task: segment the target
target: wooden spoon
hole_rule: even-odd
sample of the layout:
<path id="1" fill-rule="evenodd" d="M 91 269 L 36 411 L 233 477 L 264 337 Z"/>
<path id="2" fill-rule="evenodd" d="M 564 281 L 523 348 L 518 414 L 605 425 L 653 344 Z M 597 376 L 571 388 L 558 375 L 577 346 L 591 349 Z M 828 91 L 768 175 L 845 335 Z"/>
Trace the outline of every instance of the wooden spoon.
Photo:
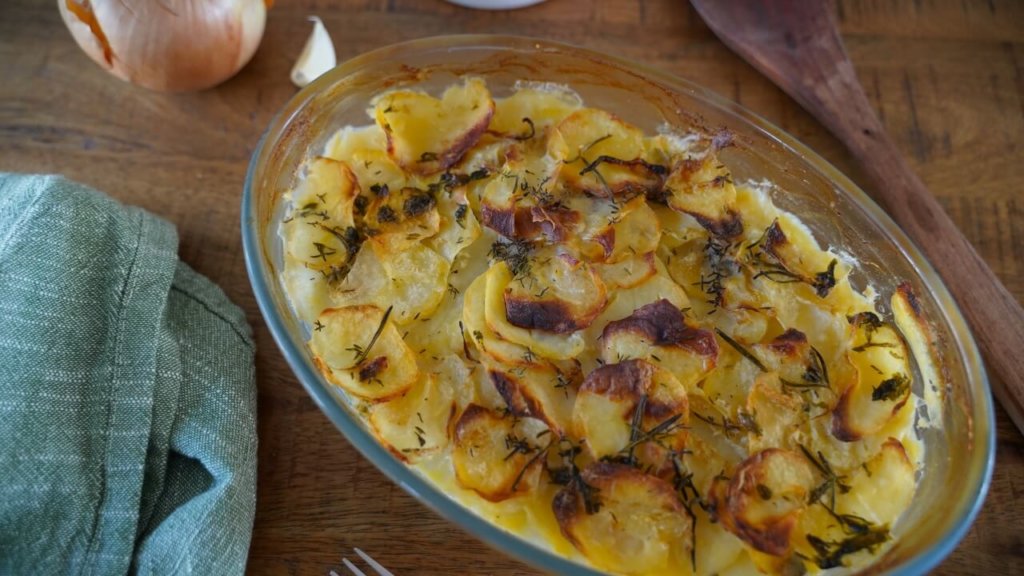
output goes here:
<path id="1" fill-rule="evenodd" d="M 994 379 L 989 380 L 994 394 L 1021 432 L 1024 426 L 1024 310 L 993 273 L 904 160 L 873 111 L 842 44 L 834 18 L 834 2 L 799 0 L 690 0 L 714 33 L 727 45 L 795 99 L 846 144 L 875 185 L 872 196 L 917 244 L 943 279 L 965 315 Z"/>

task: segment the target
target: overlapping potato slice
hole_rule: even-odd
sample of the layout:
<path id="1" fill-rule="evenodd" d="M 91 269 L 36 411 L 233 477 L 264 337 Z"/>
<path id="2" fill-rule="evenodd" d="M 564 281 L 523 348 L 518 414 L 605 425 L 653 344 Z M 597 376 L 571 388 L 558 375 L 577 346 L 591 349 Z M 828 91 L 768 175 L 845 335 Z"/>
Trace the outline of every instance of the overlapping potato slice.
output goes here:
<path id="1" fill-rule="evenodd" d="M 625 318 L 609 322 L 603 330 L 600 341 L 601 354 L 606 364 L 633 358 L 645 359 L 671 372 L 686 387 L 690 387 L 716 366 L 718 355 L 718 345 L 713 333 L 700 328 L 685 318 L 680 310 L 667 299 L 661 299 L 638 308 Z"/>
<path id="2" fill-rule="evenodd" d="M 463 192 L 450 195 L 446 194 L 439 197 L 437 202 L 440 215 L 440 226 L 437 234 L 427 240 L 427 244 L 431 247 L 450 263 L 454 261 L 456 256 L 480 237 L 481 233 L 480 225 Z"/>
<path id="3" fill-rule="evenodd" d="M 462 413 L 454 425 L 452 460 L 457 481 L 463 486 L 472 490 L 487 500 L 494 502 L 529 493 L 537 483 L 542 466 L 542 460 L 537 454 L 543 447 L 543 426 L 529 418 L 519 419 L 507 414 L 501 414 L 476 404 L 470 404 Z"/>
<path id="4" fill-rule="evenodd" d="M 659 272 L 655 262 L 656 258 L 654 251 L 643 254 L 624 259 L 614 264 L 602 263 L 594 263 L 594 268 L 611 294 L 621 289 L 634 287 L 644 282 Z"/>
<path id="5" fill-rule="evenodd" d="M 621 195 L 656 194 L 661 190 L 667 171 L 665 166 L 649 163 L 644 158 L 645 149 L 643 132 L 606 111 L 590 108 L 583 108 L 572 113 L 553 128 L 549 136 L 547 147 L 548 153 L 561 164 L 558 175 L 559 180 L 572 189 L 595 196 L 610 197 Z"/>
<path id="6" fill-rule="evenodd" d="M 367 192 L 374 186 L 387 185 L 394 189 L 399 189 L 407 184 L 407 174 L 387 154 L 387 140 L 384 132 L 377 124 L 363 127 L 345 127 L 332 137 L 326 146 L 326 156 L 346 162 L 354 173 L 362 191 Z"/>
<path id="7" fill-rule="evenodd" d="M 430 248 L 420 243 L 397 253 L 381 254 L 377 245 L 372 246 L 379 257 L 389 285 L 388 293 L 394 303 L 394 321 L 399 324 L 410 322 L 419 315 L 431 314 L 447 294 L 446 281 L 450 268 L 450 263 Z"/>
<path id="8" fill-rule="evenodd" d="M 316 322 L 310 343 L 315 363 L 328 380 L 360 398 L 375 402 L 385 401 L 403 394 L 420 378 L 414 354 L 404 342 L 385 310 L 371 305 L 360 305 L 329 309 L 321 313 Z"/>
<path id="9" fill-rule="evenodd" d="M 816 478 L 811 464 L 800 454 L 786 450 L 771 448 L 754 454 L 745 460 L 734 470 L 730 479 L 718 479 L 711 489 L 711 500 L 716 514 L 724 527 L 756 550 L 774 556 L 786 556 L 793 548 L 794 530 L 804 509 L 808 506 L 808 498 L 815 485 Z"/>
<path id="10" fill-rule="evenodd" d="M 907 401 L 911 394 L 912 382 L 907 349 L 901 337 L 892 325 L 881 321 L 873 312 L 864 312 L 848 318 L 854 331 L 850 358 L 859 375 L 859 379 L 845 389 L 833 411 L 832 418 L 832 435 L 841 440 L 851 442 L 879 431 Z"/>
<path id="11" fill-rule="evenodd" d="M 568 115 L 582 106 L 582 102 L 578 95 L 573 92 L 554 86 L 527 86 L 517 90 L 511 95 L 496 102 L 495 112 L 487 131 L 498 136 L 520 140 L 543 137 L 543 129 L 562 120 Z"/>
<path id="12" fill-rule="evenodd" d="M 643 360 L 628 360 L 620 363 L 604 365 L 591 372 L 582 383 L 573 406 L 572 419 L 576 437 L 586 438 L 586 448 L 594 459 L 610 459 L 633 463 L 654 473 L 663 473 L 672 469 L 672 458 L 680 455 L 686 441 L 689 412 L 686 390 L 671 373 Z"/>
<path id="13" fill-rule="evenodd" d="M 437 453 L 447 447 L 449 439 L 449 423 L 453 420 L 456 409 L 452 388 L 432 374 L 421 373 L 421 377 L 403 395 L 373 406 L 370 411 L 369 421 L 377 437 L 398 457 L 407 462 L 424 456 Z"/>
<path id="14" fill-rule="evenodd" d="M 570 429 L 577 388 L 582 377 L 577 363 L 565 362 L 561 367 L 550 363 L 536 364 L 522 364 L 511 368 L 498 364 L 487 364 L 489 378 L 504 401 L 510 413 L 516 416 L 529 417 L 543 421 L 558 436 L 564 436 Z"/>
<path id="15" fill-rule="evenodd" d="M 711 149 L 698 156 L 686 156 L 677 160 L 674 164 L 665 182 L 665 187 L 668 205 L 675 210 L 691 215 L 714 236 L 729 239 L 739 236 L 743 231 L 743 222 L 735 207 L 736 199 L 736 191 L 730 172 Z"/>
<path id="16" fill-rule="evenodd" d="M 837 496 L 836 511 L 840 514 L 852 514 L 877 526 L 892 526 L 910 503 L 916 489 L 915 470 L 909 459 L 904 447 L 898 440 L 890 438 L 882 444 L 881 449 L 875 456 L 861 467 L 854 469 L 847 481 L 849 487 L 847 491 Z"/>
<path id="17" fill-rule="evenodd" d="M 304 184 L 293 194 L 291 211 L 287 220 L 282 225 L 285 249 L 290 259 L 302 263 L 306 268 L 343 278 L 360 247 L 362 238 L 354 226 L 353 207 L 355 199 L 359 194 L 359 188 L 355 177 L 347 163 L 324 157 L 317 157 L 307 163 Z"/>
<path id="18" fill-rule="evenodd" d="M 800 395 L 785 390 L 777 372 L 758 374 L 751 387 L 745 405 L 746 413 L 754 424 L 747 432 L 747 440 L 749 449 L 754 452 L 773 447 L 795 449 L 799 425 L 811 416 L 804 409 L 806 402 Z"/>
<path id="19" fill-rule="evenodd" d="M 926 409 L 922 414 L 921 425 L 940 426 L 941 422 L 942 403 L 947 392 L 947 385 L 945 377 L 938 370 L 940 356 L 936 348 L 936 337 L 934 329 L 926 317 L 916 294 L 908 282 L 903 282 L 897 288 L 890 301 L 894 323 L 902 335 L 917 365 L 922 381 L 921 390 Z"/>
<path id="20" fill-rule="evenodd" d="M 526 328 L 512 324 L 509 318 L 506 291 L 515 280 L 505 262 L 496 262 L 486 273 L 486 288 L 484 300 L 484 318 L 487 325 L 497 337 L 526 347 L 542 357 L 552 359 L 566 359 L 573 358 L 581 352 L 586 344 L 580 331 L 566 332 L 578 319 L 566 312 L 568 307 L 558 304 L 551 322 L 543 324 L 537 322 L 533 324 L 537 329 Z M 547 330 L 548 326 L 560 330 Z"/>
<path id="21" fill-rule="evenodd" d="M 764 232 L 760 239 L 749 247 L 748 262 L 754 273 L 754 279 L 762 278 L 780 284 L 806 284 L 821 298 L 827 297 L 837 283 L 837 278 L 844 276 L 849 266 L 841 264 L 835 256 L 820 249 L 809 230 L 791 215 L 783 212 Z"/>
<path id="22" fill-rule="evenodd" d="M 386 135 L 388 152 L 398 165 L 415 174 L 428 175 L 443 171 L 458 162 L 465 152 L 472 147 L 486 130 L 493 114 L 495 105 L 484 82 L 472 77 L 462 84 L 449 87 L 439 99 L 421 92 L 409 91 L 396 91 L 387 93 L 377 99 L 374 105 L 374 119 Z"/>
<path id="23" fill-rule="evenodd" d="M 624 464 L 597 462 L 584 468 L 578 481 L 571 483 L 556 496 L 552 506 L 563 534 L 597 567 L 627 574 L 678 573 L 688 566 L 693 522 L 671 485 L 665 481 Z"/>
<path id="24" fill-rule="evenodd" d="M 590 266 L 565 253 L 556 250 L 542 249 L 534 252 L 529 263 L 529 267 L 519 279 L 512 279 L 507 265 L 495 275 L 497 281 L 506 282 L 503 296 L 507 320 L 511 325 L 535 331 L 542 331 L 557 334 L 567 334 L 586 328 L 604 308 L 607 302 L 607 292 L 603 282 Z"/>
<path id="25" fill-rule="evenodd" d="M 579 254 L 591 261 L 613 263 L 656 250 L 660 239 L 661 229 L 659 220 L 643 196 L 636 196 L 630 199 L 612 200 L 600 198 L 574 198 L 567 201 L 571 211 L 583 215 L 579 233 L 569 242 Z"/>
<path id="26" fill-rule="evenodd" d="M 486 275 L 479 275 L 470 285 L 464 293 L 462 320 L 467 341 L 471 342 L 479 352 L 500 363 L 509 366 L 543 363 L 544 361 L 526 347 L 503 339 L 493 332 L 488 326 L 485 320 Z"/>

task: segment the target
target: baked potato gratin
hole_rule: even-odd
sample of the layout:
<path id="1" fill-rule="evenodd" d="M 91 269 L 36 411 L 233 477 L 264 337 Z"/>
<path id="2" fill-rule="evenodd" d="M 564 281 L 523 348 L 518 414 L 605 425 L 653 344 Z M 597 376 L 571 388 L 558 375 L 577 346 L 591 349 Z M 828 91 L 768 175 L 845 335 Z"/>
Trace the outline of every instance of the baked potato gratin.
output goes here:
<path id="1" fill-rule="evenodd" d="M 385 446 L 456 499 L 505 528 L 605 571 L 624 574 L 798 573 L 864 565 L 887 547 L 894 526 L 914 495 L 923 450 L 915 431 L 916 394 L 910 355 L 928 330 L 909 285 L 894 287 L 885 315 L 875 308 L 876 293 L 854 289 L 847 278 L 856 262 L 840 252 L 821 248 L 799 218 L 772 205 L 770 183 L 735 182 L 719 154 L 733 144 L 728 133 L 647 133 L 606 111 L 587 107 L 573 91 L 557 86 L 522 83 L 506 98 L 493 98 L 483 80 L 469 78 L 437 95 L 403 89 L 380 94 L 371 104 L 372 125 L 340 129 L 322 153 L 304 164 L 279 229 L 285 251 L 284 283 L 293 309 L 310 326 L 310 349 L 324 377 L 341 389 Z"/>

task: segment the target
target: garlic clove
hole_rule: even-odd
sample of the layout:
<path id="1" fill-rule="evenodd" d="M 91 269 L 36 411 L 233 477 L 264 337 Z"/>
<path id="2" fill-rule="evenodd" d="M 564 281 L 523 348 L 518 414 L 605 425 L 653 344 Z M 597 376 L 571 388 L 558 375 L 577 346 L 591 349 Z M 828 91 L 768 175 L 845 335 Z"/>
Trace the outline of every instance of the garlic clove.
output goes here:
<path id="1" fill-rule="evenodd" d="M 320 18 L 312 16 L 308 19 L 314 23 L 314 27 L 300 55 L 291 71 L 290 77 L 292 82 L 300 88 L 305 86 L 335 66 L 337 62 L 334 47 L 330 37 Z"/>

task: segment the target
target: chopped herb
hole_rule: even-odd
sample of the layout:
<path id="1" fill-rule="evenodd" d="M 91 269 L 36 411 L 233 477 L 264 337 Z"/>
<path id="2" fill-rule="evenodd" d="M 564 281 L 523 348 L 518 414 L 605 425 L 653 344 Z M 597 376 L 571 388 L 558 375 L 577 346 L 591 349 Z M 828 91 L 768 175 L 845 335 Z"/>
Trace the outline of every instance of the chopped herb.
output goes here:
<path id="1" fill-rule="evenodd" d="M 387 184 L 374 184 L 370 186 L 370 191 L 374 194 L 379 197 L 385 197 L 389 195 L 389 188 Z"/>
<path id="2" fill-rule="evenodd" d="M 420 156 L 418 162 L 422 163 L 427 162 L 438 161 L 438 156 L 436 153 L 427 151 L 429 152 L 423 152 Z"/>
<path id="3" fill-rule="evenodd" d="M 745 358 L 749 360 L 763 372 L 767 372 L 768 371 L 765 365 L 755 356 L 748 350 L 722 331 L 716 327 L 715 330 L 718 335 L 731 347 L 739 353 Z"/>
<path id="4" fill-rule="evenodd" d="M 493 243 L 488 256 L 494 259 L 505 262 L 514 278 L 521 279 L 527 276 L 530 270 L 530 254 L 533 246 L 525 240 L 513 239 L 511 240 L 499 240 Z"/>
<path id="5" fill-rule="evenodd" d="M 460 291 L 454 286 L 450 283 L 448 283 L 447 287 L 447 291 L 453 298 L 459 295 Z"/>
<path id="6" fill-rule="evenodd" d="M 417 192 L 406 198 L 403 204 L 403 211 L 406 217 L 412 218 L 425 213 L 435 207 L 436 201 L 433 196 L 425 192 Z"/>
<path id="7" fill-rule="evenodd" d="M 377 220 L 382 223 L 389 223 L 396 222 L 398 218 L 394 210 L 390 206 L 384 205 L 379 208 L 377 214 Z"/>
<path id="8" fill-rule="evenodd" d="M 318 332 L 322 330 L 325 326 L 318 318 L 315 322 L 314 326 L 314 330 Z"/>
<path id="9" fill-rule="evenodd" d="M 322 243 L 318 242 L 313 242 L 313 246 L 317 249 L 317 253 L 310 256 L 312 258 L 319 258 L 326 263 L 327 257 L 336 254 L 337 250 L 326 246 Z"/>
<path id="10" fill-rule="evenodd" d="M 773 494 L 770 488 L 764 484 L 758 483 L 755 487 L 758 494 L 762 500 L 770 500 Z"/>
<path id="11" fill-rule="evenodd" d="M 465 229 L 465 225 L 466 217 L 468 210 L 468 205 L 464 204 L 459 204 L 454 213 L 455 221 L 459 227 Z"/>
<path id="12" fill-rule="evenodd" d="M 905 374 L 897 373 L 896 375 L 881 382 L 877 387 L 873 388 L 872 397 L 872 401 L 896 401 L 902 399 L 909 390 L 910 384 L 910 380 Z"/>
<path id="13" fill-rule="evenodd" d="M 535 136 L 536 130 L 533 121 L 528 117 L 522 118 L 522 122 L 527 124 L 529 131 L 527 134 L 512 137 L 513 139 L 521 141 L 529 140 Z"/>

